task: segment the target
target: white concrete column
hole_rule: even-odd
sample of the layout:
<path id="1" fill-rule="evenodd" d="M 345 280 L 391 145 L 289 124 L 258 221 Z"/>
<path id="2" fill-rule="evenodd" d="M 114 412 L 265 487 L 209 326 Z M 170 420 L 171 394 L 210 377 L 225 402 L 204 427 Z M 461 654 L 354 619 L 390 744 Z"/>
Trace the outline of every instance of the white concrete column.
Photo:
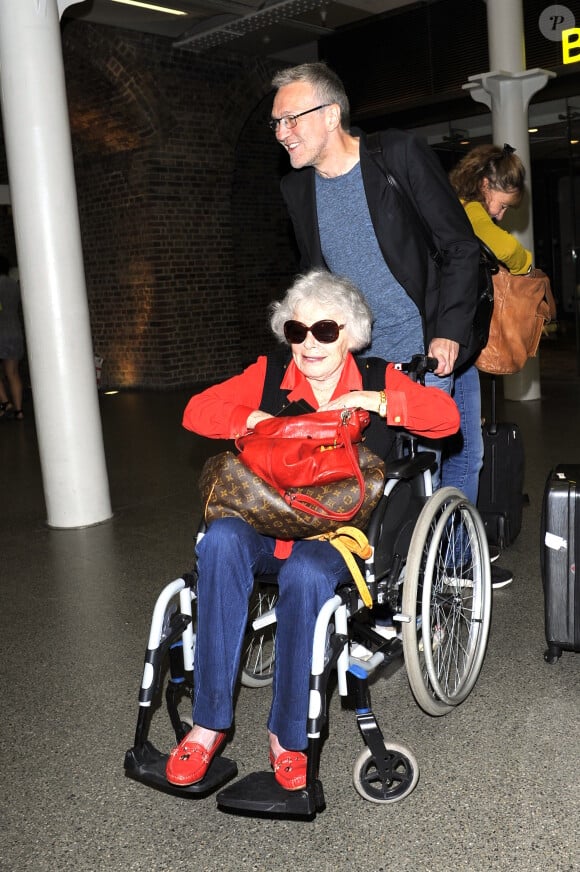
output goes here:
<path id="1" fill-rule="evenodd" d="M 96 524 L 112 516 L 97 392 L 82 253 L 58 15 L 71 3 L 66 0 L 0 0 L 0 77 L 2 112 L 26 335 L 48 524 L 54 527 L 70 528 Z"/>
<path id="2" fill-rule="evenodd" d="M 526 69 L 524 31 L 523 0 L 484 0 L 487 8 L 488 56 L 491 70 L 500 70 L 506 72 L 519 72 Z"/>
<path id="3" fill-rule="evenodd" d="M 533 252 L 533 222 L 531 188 L 531 168 L 528 127 L 528 108 L 531 97 L 544 86 L 554 73 L 539 69 L 525 70 L 525 50 L 522 0 L 485 0 L 487 7 L 487 16 L 490 65 L 492 72 L 471 76 L 464 88 L 470 92 L 474 100 L 482 102 L 492 110 L 492 141 L 500 146 L 507 142 L 515 148 L 526 169 L 527 179 L 527 191 L 521 207 L 514 212 L 509 223 L 505 220 L 507 227 L 525 247 Z M 538 358 L 531 358 L 520 373 L 504 377 L 504 394 L 507 399 L 518 400 L 531 400 L 540 398 L 540 375 Z"/>

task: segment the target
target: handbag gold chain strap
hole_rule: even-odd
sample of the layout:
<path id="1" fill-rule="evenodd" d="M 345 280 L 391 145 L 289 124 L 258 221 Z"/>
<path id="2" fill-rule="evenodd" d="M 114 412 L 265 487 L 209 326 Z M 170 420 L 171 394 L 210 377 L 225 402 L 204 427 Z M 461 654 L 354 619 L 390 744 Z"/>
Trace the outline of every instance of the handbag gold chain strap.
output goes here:
<path id="1" fill-rule="evenodd" d="M 335 531 L 308 538 L 328 541 L 343 557 L 350 571 L 358 591 L 365 606 L 372 607 L 372 598 L 365 580 L 353 556 L 355 554 L 365 560 L 371 556 L 373 550 L 365 534 L 357 528 L 350 526 L 342 526 Z"/>

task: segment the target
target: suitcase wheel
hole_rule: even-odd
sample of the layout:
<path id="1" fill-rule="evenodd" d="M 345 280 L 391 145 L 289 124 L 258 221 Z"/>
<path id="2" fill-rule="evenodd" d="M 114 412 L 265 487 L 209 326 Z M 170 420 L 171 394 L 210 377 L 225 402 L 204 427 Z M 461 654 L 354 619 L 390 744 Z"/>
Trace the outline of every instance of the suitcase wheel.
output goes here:
<path id="1" fill-rule="evenodd" d="M 552 665 L 558 662 L 560 658 L 562 653 L 562 648 L 559 646 L 548 642 L 548 647 L 544 654 L 544 660 L 548 663 Z"/>

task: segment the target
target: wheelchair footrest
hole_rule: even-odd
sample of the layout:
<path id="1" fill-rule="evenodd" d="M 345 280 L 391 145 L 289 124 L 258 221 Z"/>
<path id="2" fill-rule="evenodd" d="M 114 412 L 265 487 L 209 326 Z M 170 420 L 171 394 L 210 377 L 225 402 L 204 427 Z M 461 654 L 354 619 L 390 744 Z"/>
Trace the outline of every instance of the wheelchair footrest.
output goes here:
<path id="1" fill-rule="evenodd" d="M 287 791 L 276 782 L 273 772 L 264 771 L 250 774 L 224 789 L 217 796 L 217 804 L 221 809 L 250 815 L 311 818 L 325 807 L 324 795 L 321 782 L 316 780 L 313 785 L 298 791 Z"/>
<path id="2" fill-rule="evenodd" d="M 125 755 L 124 768 L 128 776 L 151 787 L 176 796 L 189 797 L 203 797 L 213 792 L 238 774 L 237 765 L 235 761 L 220 756 L 214 757 L 206 775 L 200 782 L 184 787 L 174 785 L 167 781 L 165 774 L 166 763 L 169 755 L 161 753 L 151 742 L 147 741 L 142 746 L 130 748 Z"/>

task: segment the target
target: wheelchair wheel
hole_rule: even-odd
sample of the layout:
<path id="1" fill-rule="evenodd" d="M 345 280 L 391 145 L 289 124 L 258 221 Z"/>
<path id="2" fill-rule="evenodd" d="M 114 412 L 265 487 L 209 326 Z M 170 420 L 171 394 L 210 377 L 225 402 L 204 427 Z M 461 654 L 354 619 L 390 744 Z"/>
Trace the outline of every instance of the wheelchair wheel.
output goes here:
<path id="1" fill-rule="evenodd" d="M 404 746 L 393 743 L 389 744 L 385 741 L 385 753 L 384 760 L 387 770 L 387 776 L 384 781 L 378 770 L 375 758 L 368 747 L 363 750 L 355 762 L 353 769 L 353 784 L 358 793 L 366 800 L 377 803 L 393 803 L 401 800 L 410 794 L 415 787 L 419 777 L 419 767 L 414 755 Z"/>
<path id="2" fill-rule="evenodd" d="M 458 489 L 447 487 L 435 492 L 426 503 L 416 524 L 407 559 L 403 589 L 403 613 L 411 620 L 402 627 L 405 664 L 410 685 L 417 702 L 429 715 L 442 716 L 466 699 L 477 679 L 485 656 L 491 616 L 491 574 L 487 541 L 483 523 L 477 511 Z"/>
<path id="3" fill-rule="evenodd" d="M 271 684 L 273 680 L 273 671 L 275 652 L 276 623 L 274 619 L 262 628 L 254 629 L 252 625 L 255 620 L 274 608 L 278 597 L 278 590 L 277 585 L 258 582 L 251 598 L 249 612 L 248 630 L 244 640 L 241 662 L 241 682 L 244 686 L 255 688 Z"/>

